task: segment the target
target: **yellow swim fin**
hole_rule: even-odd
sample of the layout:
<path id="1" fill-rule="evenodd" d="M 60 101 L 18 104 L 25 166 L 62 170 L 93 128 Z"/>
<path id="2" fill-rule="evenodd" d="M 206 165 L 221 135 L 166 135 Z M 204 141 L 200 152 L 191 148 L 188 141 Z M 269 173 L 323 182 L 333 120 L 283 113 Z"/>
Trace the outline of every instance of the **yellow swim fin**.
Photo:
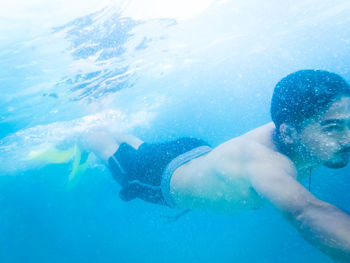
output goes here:
<path id="1" fill-rule="evenodd" d="M 69 180 L 68 188 L 70 188 L 76 185 L 79 181 L 81 177 L 85 172 L 88 167 L 88 166 L 92 159 L 92 157 L 91 153 L 86 153 L 88 154 L 85 160 L 81 163 L 82 159 L 82 153 L 78 146 L 75 145 L 75 153 L 74 157 L 72 170 L 70 174 L 69 173 L 68 182 Z"/>
<path id="2" fill-rule="evenodd" d="M 73 157 L 75 153 L 75 150 L 76 146 L 70 147 L 69 149 L 65 150 L 58 150 L 55 146 L 49 145 L 47 147 L 37 150 L 31 150 L 27 157 L 27 160 L 31 160 L 40 161 L 51 164 L 56 163 L 62 163 L 69 162 Z"/>
<path id="3" fill-rule="evenodd" d="M 75 186 L 88 167 L 89 163 L 91 163 L 92 159 L 92 154 L 84 152 L 84 154 L 88 154 L 82 163 L 82 159 L 83 153 L 80 149 L 77 144 L 71 147 L 66 150 L 60 150 L 56 148 L 56 146 L 50 144 L 43 148 L 38 150 L 31 150 L 26 159 L 29 160 L 38 161 L 42 162 L 46 164 L 54 164 L 65 163 L 69 162 L 73 160 L 72 170 L 68 177 L 68 188 Z"/>

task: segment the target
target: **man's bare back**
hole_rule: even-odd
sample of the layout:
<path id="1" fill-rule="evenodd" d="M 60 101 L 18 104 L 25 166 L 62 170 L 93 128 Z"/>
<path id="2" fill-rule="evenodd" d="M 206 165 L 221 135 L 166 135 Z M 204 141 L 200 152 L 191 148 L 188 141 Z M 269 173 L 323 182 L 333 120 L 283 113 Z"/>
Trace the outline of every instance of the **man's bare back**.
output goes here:
<path id="1" fill-rule="evenodd" d="M 264 160 L 273 163 L 279 162 L 279 158 L 285 160 L 285 156 L 279 154 L 273 142 L 273 132 L 275 128 L 272 122 L 251 131 L 243 135 L 223 143 L 215 148 L 209 153 L 193 160 L 181 166 L 174 173 L 170 185 L 174 200 L 179 207 L 184 207 L 192 209 L 197 209 L 212 210 L 218 212 L 230 214 L 240 212 L 240 210 L 255 209 L 259 208 L 264 204 L 263 197 L 258 194 L 254 189 L 249 175 L 248 166 L 254 162 Z"/>

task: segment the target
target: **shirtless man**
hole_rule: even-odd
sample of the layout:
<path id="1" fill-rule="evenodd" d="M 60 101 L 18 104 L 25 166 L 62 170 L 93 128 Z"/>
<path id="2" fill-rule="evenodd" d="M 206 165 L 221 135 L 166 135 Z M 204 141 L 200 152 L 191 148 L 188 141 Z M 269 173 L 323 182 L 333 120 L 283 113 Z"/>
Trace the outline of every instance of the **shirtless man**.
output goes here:
<path id="1" fill-rule="evenodd" d="M 157 144 L 147 144 L 132 136 L 114 136 L 110 134 L 101 134 L 94 136 L 103 139 L 94 144 L 93 151 L 105 161 L 115 179 L 123 186 L 119 196 L 126 201 L 138 198 L 151 202 L 183 209 L 200 209 L 229 214 L 250 209 L 257 209 L 270 201 L 294 227 L 295 226 L 305 239 L 338 262 L 350 262 L 350 215 L 340 209 L 313 196 L 300 182 L 310 175 L 310 171 L 322 165 L 332 168 L 345 167 L 349 161 L 350 145 L 350 86 L 338 75 L 326 71 L 302 70 L 291 74 L 281 80 L 275 87 L 271 105 L 272 122 L 221 144 L 213 149 L 205 142 L 191 138 L 182 138 L 176 141 Z"/>

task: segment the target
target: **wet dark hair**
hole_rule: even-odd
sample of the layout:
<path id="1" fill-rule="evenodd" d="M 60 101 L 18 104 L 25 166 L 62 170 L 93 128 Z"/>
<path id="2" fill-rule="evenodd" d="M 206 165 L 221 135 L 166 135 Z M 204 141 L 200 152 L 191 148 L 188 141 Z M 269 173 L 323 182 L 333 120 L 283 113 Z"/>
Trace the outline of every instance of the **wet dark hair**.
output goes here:
<path id="1" fill-rule="evenodd" d="M 341 76 L 327 71 L 319 70 L 303 70 L 292 73 L 278 82 L 274 90 L 271 105 L 271 117 L 277 128 L 283 123 L 289 124 L 296 128 L 300 128 L 303 121 L 311 118 L 323 112 L 328 108 L 329 104 L 341 96 L 350 96 L 350 86 Z"/>

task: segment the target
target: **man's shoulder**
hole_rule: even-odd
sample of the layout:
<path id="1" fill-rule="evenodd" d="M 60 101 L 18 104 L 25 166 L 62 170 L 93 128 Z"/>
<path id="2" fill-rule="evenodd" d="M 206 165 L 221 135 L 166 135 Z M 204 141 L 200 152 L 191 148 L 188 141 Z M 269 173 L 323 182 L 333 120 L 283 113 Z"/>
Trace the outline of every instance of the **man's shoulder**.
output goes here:
<path id="1" fill-rule="evenodd" d="M 239 161 L 243 166 L 248 165 L 257 165 L 260 163 L 277 167 L 289 167 L 293 166 L 292 161 L 285 155 L 279 152 L 273 141 L 273 134 L 275 127 L 272 122 L 267 124 L 259 127 L 246 133 L 241 136 L 237 137 L 225 142 L 217 147 L 215 150 L 217 154 L 232 160 Z"/>
<path id="2" fill-rule="evenodd" d="M 244 152 L 248 153 L 252 151 L 253 152 L 256 150 L 277 151 L 273 141 L 273 133 L 275 128 L 272 122 L 262 126 L 261 126 L 246 133 L 240 136 L 231 139 L 221 144 L 217 148 L 217 150 L 224 153 L 232 154 L 237 153 L 241 154 Z"/>

